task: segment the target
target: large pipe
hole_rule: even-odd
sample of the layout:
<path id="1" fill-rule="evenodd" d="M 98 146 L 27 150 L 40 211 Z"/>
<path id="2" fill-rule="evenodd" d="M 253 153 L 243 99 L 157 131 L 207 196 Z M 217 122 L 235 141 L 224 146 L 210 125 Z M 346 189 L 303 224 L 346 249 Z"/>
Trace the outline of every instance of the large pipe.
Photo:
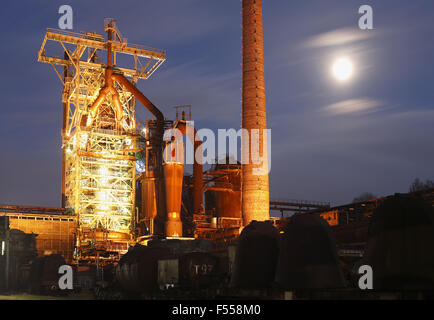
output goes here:
<path id="1" fill-rule="evenodd" d="M 181 209 L 182 188 L 183 174 L 184 154 L 183 141 L 179 141 L 179 137 L 173 141 L 168 143 L 165 152 L 164 175 L 166 191 L 166 205 L 167 209 L 166 232 L 166 236 L 173 237 L 178 237 L 182 236 L 182 223 L 180 215 Z M 195 128 L 186 124 L 186 122 L 178 121 L 174 128 L 178 129 L 183 135 L 187 135 L 194 146 L 194 151 L 195 159 L 193 165 L 193 213 L 196 214 L 203 211 L 203 170 L 201 154 L 201 149 L 202 141 L 195 139 L 197 132 Z M 187 128 L 193 128 L 192 132 Z"/>
<path id="2" fill-rule="evenodd" d="M 106 74 L 105 78 L 106 80 L 106 84 L 100 91 L 98 96 L 93 103 L 89 109 L 89 112 L 87 126 L 91 126 L 90 125 L 92 121 L 96 116 L 96 113 L 99 108 L 104 101 L 105 98 L 110 89 L 107 85 L 107 79 L 111 77 L 107 77 L 107 73 L 108 69 L 106 69 Z"/>
<path id="3" fill-rule="evenodd" d="M 252 220 L 262 221 L 269 220 L 269 188 L 268 171 L 267 140 L 263 133 L 266 128 L 266 115 L 265 94 L 264 71 L 263 44 L 262 11 L 262 5 L 261 0 L 242 0 L 242 127 L 248 131 L 248 139 L 242 139 L 242 154 L 249 154 L 248 164 L 242 164 L 242 209 L 244 221 L 244 225 L 248 225 Z M 259 129 L 259 156 L 263 159 L 264 163 L 259 165 L 253 164 L 250 155 L 252 153 L 249 147 L 252 136 L 252 130 Z M 255 171 L 261 168 L 265 168 L 265 174 L 259 174 Z"/>
<path id="4" fill-rule="evenodd" d="M 105 86 L 100 91 L 98 96 L 90 108 L 89 113 L 88 125 L 90 125 L 95 116 L 98 109 L 104 101 L 105 97 L 109 92 L 112 94 L 113 104 L 115 105 L 116 113 L 116 117 L 119 122 L 122 118 L 122 112 L 123 112 L 118 93 L 114 87 L 113 81 L 117 81 L 128 89 L 157 119 L 157 125 L 162 134 L 163 125 L 164 121 L 164 117 L 160 110 L 148 99 L 127 79 L 122 74 L 113 74 L 112 59 L 112 27 L 110 24 L 107 29 L 108 36 L 107 49 L 107 67 L 105 71 Z"/>
<path id="5" fill-rule="evenodd" d="M 164 176 L 166 196 L 166 203 L 167 217 L 165 226 L 166 228 L 166 237 L 182 237 L 182 221 L 180 216 L 182 196 L 183 168 L 183 164 L 175 162 L 169 162 L 164 164 Z"/>
<path id="6" fill-rule="evenodd" d="M 110 91 L 112 91 L 112 95 L 113 103 L 115 107 L 116 111 L 116 117 L 118 122 L 120 122 L 122 119 L 123 109 L 120 101 L 120 97 L 118 92 L 114 89 Z"/>
<path id="7" fill-rule="evenodd" d="M 177 127 L 183 135 L 187 135 L 194 147 L 194 152 L 193 175 L 193 213 L 195 214 L 199 213 L 203 211 L 203 174 L 202 153 L 200 149 L 202 142 L 201 140 L 196 140 L 197 132 L 196 128 L 193 127 L 193 136 L 187 133 L 187 126 L 185 122 L 178 122 Z M 197 153 L 198 150 L 200 151 Z"/>
<path id="8" fill-rule="evenodd" d="M 105 85 L 100 91 L 98 96 L 93 103 L 89 109 L 88 119 L 87 122 L 87 126 L 90 126 L 93 120 L 95 119 L 97 111 L 104 101 L 108 93 L 112 93 L 112 100 L 115 107 L 116 118 L 118 124 L 122 121 L 123 109 L 120 101 L 119 94 L 115 88 L 114 88 L 112 76 L 113 75 L 112 58 L 112 46 L 111 42 L 112 38 L 112 32 L 110 24 L 107 29 L 108 34 L 107 53 L 107 67 L 105 71 Z"/>
<path id="9" fill-rule="evenodd" d="M 147 172 L 147 176 L 152 179 L 160 180 L 163 178 L 162 159 L 162 154 L 164 123 L 164 117 L 161 111 L 146 97 L 127 79 L 122 74 L 113 74 L 112 59 L 112 38 L 113 28 L 111 24 L 107 28 L 108 35 L 107 52 L 107 67 L 105 71 L 105 86 L 100 91 L 98 96 L 93 103 L 89 110 L 87 122 L 87 126 L 90 126 L 93 120 L 95 119 L 98 109 L 104 101 L 108 93 L 112 93 L 112 99 L 116 112 L 117 123 L 119 124 L 122 119 L 123 114 L 123 110 L 119 95 L 114 86 L 114 80 L 121 84 L 155 116 L 157 121 L 157 128 L 155 138 L 157 142 L 156 160 L 157 166 L 156 172 L 152 174 L 152 177 L 149 176 L 150 172 Z M 160 205 L 158 205 L 161 211 L 165 213 L 164 201 L 159 201 Z M 164 184 L 157 184 L 161 187 L 163 193 L 165 198 Z"/>
<path id="10" fill-rule="evenodd" d="M 120 83 L 140 101 L 156 118 L 158 123 L 162 126 L 164 122 L 164 117 L 160 110 L 146 97 L 126 78 L 123 75 L 119 74 L 112 74 L 111 78 L 116 81 Z"/>
<path id="11" fill-rule="evenodd" d="M 177 133 L 175 133 L 175 139 L 174 139 L 167 143 L 165 150 L 164 163 L 163 165 L 164 169 L 164 174 L 167 217 L 165 225 L 166 233 L 167 237 L 182 237 L 182 223 L 180 213 L 181 213 L 182 193 L 184 159 L 183 141 Z"/>
<path id="12" fill-rule="evenodd" d="M 65 162 L 66 162 L 65 148 L 62 148 L 62 174 L 61 197 L 61 208 L 65 208 L 66 206 L 66 195 L 65 191 L 66 175 L 66 166 Z M 64 100 L 63 104 L 62 125 L 62 142 L 64 141 L 65 137 L 66 130 L 68 122 L 67 118 L 68 112 L 68 102 Z M 69 77 L 69 66 L 65 64 L 64 69 L 63 75 L 64 87 L 64 92 L 62 93 L 65 93 L 65 85 L 67 77 Z M 67 60 L 70 58 L 65 50 L 64 55 L 64 59 Z"/>
<path id="13" fill-rule="evenodd" d="M 156 198 L 156 206 L 158 210 L 156 217 L 157 222 L 156 227 L 158 233 L 163 233 L 163 225 L 165 225 L 166 236 L 182 236 L 182 223 L 177 221 L 168 223 L 169 218 L 170 216 L 171 220 L 178 219 L 168 212 L 167 201 L 171 199 L 166 199 L 167 195 L 167 188 L 171 188 L 165 185 L 171 181 L 166 175 L 172 175 L 171 170 L 167 168 L 163 168 L 163 160 L 162 155 L 164 127 L 164 117 L 161 111 L 146 97 L 129 81 L 122 74 L 112 74 L 111 79 L 121 84 L 156 117 L 156 131 L 154 137 L 156 141 L 156 148 L 155 152 L 157 167 L 155 172 L 147 171 L 146 174 L 147 179 L 145 180 L 146 190 L 152 191 Z M 179 175 L 179 170 L 175 170 L 174 176 Z M 152 204 L 151 211 L 153 212 L 154 207 Z M 166 178 L 163 183 L 163 177 Z M 152 212 L 153 218 L 156 218 Z M 167 211 L 168 216 L 165 215 Z"/>

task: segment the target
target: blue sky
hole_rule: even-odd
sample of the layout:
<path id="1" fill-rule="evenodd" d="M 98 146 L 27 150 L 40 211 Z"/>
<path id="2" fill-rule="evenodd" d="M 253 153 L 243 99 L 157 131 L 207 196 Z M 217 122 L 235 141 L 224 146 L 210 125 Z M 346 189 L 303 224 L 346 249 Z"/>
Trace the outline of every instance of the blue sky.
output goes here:
<path id="1" fill-rule="evenodd" d="M 380 196 L 406 191 L 414 178 L 434 179 L 434 104 L 434 64 L 434 2 L 418 0 L 409 1 L 295 0 L 263 1 L 265 70 L 268 125 L 272 130 L 272 168 L 270 176 L 271 197 L 327 201 L 335 205 L 347 203 L 366 190 Z M 130 42 L 167 49 L 167 61 L 149 80 L 141 81 L 138 86 L 163 112 L 167 118 L 174 118 L 174 105 L 191 104 L 197 128 L 239 128 L 241 121 L 241 2 L 237 0 L 151 0 L 145 1 L 16 1 L 3 4 L 0 18 L 2 46 L 0 57 L 3 62 L 1 69 L 0 126 L 0 203 L 55 206 L 60 204 L 61 128 L 61 84 L 50 65 L 37 63 L 37 54 L 47 26 L 57 28 L 59 5 L 70 4 L 74 11 L 74 31 L 92 31 L 102 33 L 104 17 L 115 17 L 121 31 Z M 332 78 L 330 70 L 333 60 L 340 56 L 348 56 L 354 63 L 354 77 L 346 83 L 339 83 Z M 374 30 L 362 31 L 358 29 L 358 9 L 361 4 L 370 4 L 374 11 Z M 139 110 L 141 120 L 151 117 L 145 110 Z"/>

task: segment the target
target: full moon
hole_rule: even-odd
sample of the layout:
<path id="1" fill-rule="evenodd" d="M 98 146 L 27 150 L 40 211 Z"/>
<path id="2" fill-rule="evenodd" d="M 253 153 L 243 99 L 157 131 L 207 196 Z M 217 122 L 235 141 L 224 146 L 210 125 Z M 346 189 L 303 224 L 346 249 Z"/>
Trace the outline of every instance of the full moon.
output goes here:
<path id="1" fill-rule="evenodd" d="M 335 78 L 341 81 L 343 81 L 348 80 L 351 76 L 353 72 L 353 66 L 352 61 L 347 58 L 338 58 L 334 63 L 332 69 L 333 74 Z"/>

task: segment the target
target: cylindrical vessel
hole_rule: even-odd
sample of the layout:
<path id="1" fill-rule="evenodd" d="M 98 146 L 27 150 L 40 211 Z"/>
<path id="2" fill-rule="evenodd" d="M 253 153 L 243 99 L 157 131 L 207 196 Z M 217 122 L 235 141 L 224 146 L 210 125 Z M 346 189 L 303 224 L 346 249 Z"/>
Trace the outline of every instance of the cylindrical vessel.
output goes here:
<path id="1" fill-rule="evenodd" d="M 231 163 L 231 158 L 227 155 L 225 162 L 216 164 L 212 167 L 210 174 L 215 177 L 213 186 L 208 189 L 205 193 L 207 211 L 212 212 L 214 217 L 220 218 L 220 221 L 223 222 L 223 227 L 228 227 L 235 224 L 239 226 L 239 221 L 242 217 L 241 212 L 241 163 Z"/>
<path id="2" fill-rule="evenodd" d="M 138 227 L 139 229 L 139 235 L 152 234 L 164 236 L 165 232 L 166 212 L 165 208 L 166 204 L 166 199 L 164 184 L 164 179 L 162 178 L 163 170 L 161 170 L 161 176 L 159 176 L 157 171 L 149 170 L 146 175 L 140 178 L 140 185 L 136 192 L 140 192 L 140 198 L 136 200 L 141 206 L 138 219 L 139 223 Z"/>
<path id="3" fill-rule="evenodd" d="M 171 237 L 182 237 L 182 223 L 180 215 L 181 207 L 182 190 L 183 172 L 183 164 L 179 163 L 172 162 L 164 164 L 164 174 L 166 193 L 166 205 L 167 211 L 166 232 L 166 236 Z"/>
<path id="4" fill-rule="evenodd" d="M 189 139 L 194 146 L 194 152 L 193 175 L 193 214 L 199 213 L 203 211 L 203 174 L 202 151 L 202 142 L 197 136 L 197 132 L 195 128 L 191 125 L 185 122 L 178 122 L 177 127 L 180 130 L 182 134 L 186 134 Z M 183 144 L 180 144 L 182 149 L 181 150 L 177 149 L 175 155 L 182 155 L 183 160 Z"/>
<path id="5" fill-rule="evenodd" d="M 264 71 L 263 44 L 262 11 L 262 0 L 242 0 L 242 128 L 248 131 L 247 137 L 242 137 L 242 206 L 244 225 L 249 224 L 252 220 L 264 221 L 269 219 L 269 191 L 268 168 L 267 138 L 263 131 L 267 129 L 266 120 L 266 113 Z M 254 158 L 255 151 L 259 158 Z M 255 140 L 255 135 L 260 139 Z M 256 130 L 257 135 L 252 132 Z"/>
<path id="6" fill-rule="evenodd" d="M 236 253 L 231 281 L 231 286 L 234 287 L 250 289 L 257 289 L 270 287 L 274 280 L 279 248 L 278 246 L 279 238 L 279 233 L 270 221 L 262 222 L 253 221 L 248 226 L 244 228 L 239 238 Z"/>
<path id="7" fill-rule="evenodd" d="M 142 186 L 142 203 L 141 201 L 142 207 L 142 218 L 149 219 L 153 219 L 156 217 L 157 213 L 156 190 L 156 178 L 152 177 L 145 177 L 141 180 Z"/>
<path id="8" fill-rule="evenodd" d="M 241 218 L 241 191 L 216 191 L 216 213 L 219 218 Z"/>
<path id="9" fill-rule="evenodd" d="M 434 290 L 434 209 L 431 201 L 411 195 L 402 195 L 398 194 L 385 200 L 375 211 L 370 223 L 364 256 L 359 265 L 368 265 L 372 267 L 373 273 L 373 283 L 374 289 L 381 290 Z"/>
<path id="10" fill-rule="evenodd" d="M 344 282 L 343 275 L 340 267 L 335 243 L 328 223 L 322 218 L 315 214 L 302 214 L 293 216 L 284 229 L 281 240 L 279 258 L 276 273 L 276 283 L 281 287 L 285 289 L 312 289 L 335 288 L 344 287 Z"/>

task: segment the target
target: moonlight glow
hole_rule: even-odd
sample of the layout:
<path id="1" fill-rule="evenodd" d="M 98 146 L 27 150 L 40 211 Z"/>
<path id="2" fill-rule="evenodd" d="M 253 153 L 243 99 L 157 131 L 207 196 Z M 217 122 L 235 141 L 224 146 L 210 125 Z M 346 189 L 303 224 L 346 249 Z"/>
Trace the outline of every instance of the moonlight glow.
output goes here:
<path id="1" fill-rule="evenodd" d="M 353 72 L 353 65 L 351 61 L 347 58 L 339 58 L 334 62 L 332 70 L 334 77 L 339 80 L 342 81 L 348 80 L 351 76 Z"/>

